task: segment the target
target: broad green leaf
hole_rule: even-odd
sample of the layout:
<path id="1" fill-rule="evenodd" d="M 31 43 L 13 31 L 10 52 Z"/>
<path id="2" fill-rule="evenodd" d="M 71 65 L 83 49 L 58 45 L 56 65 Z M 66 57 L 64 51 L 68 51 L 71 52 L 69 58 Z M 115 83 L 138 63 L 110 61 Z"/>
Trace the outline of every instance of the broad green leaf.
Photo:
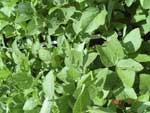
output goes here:
<path id="1" fill-rule="evenodd" d="M 86 9 L 82 14 L 80 21 L 83 29 L 85 29 L 89 24 L 95 17 L 99 12 L 98 8 L 90 7 Z"/>
<path id="2" fill-rule="evenodd" d="M 105 81 L 104 86 L 104 88 L 103 89 L 107 91 L 114 90 L 120 88 L 121 85 L 122 87 L 122 85 L 121 81 L 117 75 L 117 73 L 109 70 L 109 74 L 108 72 L 106 79 L 102 79 L 99 83 L 100 85 L 102 80 L 103 81 L 104 80 Z"/>
<path id="3" fill-rule="evenodd" d="M 135 99 L 133 100 L 137 99 L 137 96 L 133 88 L 124 88 L 124 90 L 119 93 L 116 97 L 116 99 L 120 100 L 133 99 Z"/>
<path id="4" fill-rule="evenodd" d="M 69 67 L 67 73 L 67 79 L 70 81 L 75 81 L 79 79 L 81 75 L 81 74 L 77 69 L 73 67 Z"/>
<path id="5" fill-rule="evenodd" d="M 110 23 L 112 15 L 113 10 L 116 3 L 116 1 L 114 0 L 109 0 L 108 5 L 108 14 L 107 19 L 108 17 L 108 22 Z"/>
<path id="6" fill-rule="evenodd" d="M 142 14 L 136 14 L 133 18 L 134 23 L 135 22 L 138 22 L 146 20 L 146 15 Z"/>
<path id="7" fill-rule="evenodd" d="M 143 28 L 143 33 L 146 34 L 149 32 L 150 32 L 150 24 L 144 24 L 142 25 L 141 26 L 142 30 Z"/>
<path id="8" fill-rule="evenodd" d="M 49 51 L 43 48 L 42 48 L 40 49 L 39 50 L 39 58 L 46 63 L 49 63 L 50 61 L 51 56 Z"/>
<path id="9" fill-rule="evenodd" d="M 140 0 L 140 2 L 144 9 L 150 9 L 150 4 L 149 6 L 150 2 L 149 0 Z"/>
<path id="10" fill-rule="evenodd" d="M 70 7 L 68 8 L 61 8 L 62 12 L 63 11 L 65 18 L 65 22 L 67 22 L 75 12 L 76 8 L 75 10 L 75 7 Z"/>
<path id="11" fill-rule="evenodd" d="M 55 11 L 60 8 L 62 7 L 58 6 L 55 6 L 57 7 L 53 7 L 49 9 L 48 14 L 50 15 Z"/>
<path id="12" fill-rule="evenodd" d="M 37 21 L 37 20 L 33 18 L 32 21 L 31 19 L 27 25 L 26 30 L 28 35 L 36 35 L 40 34 L 41 30 L 40 32 L 40 28 L 42 24 L 43 23 L 37 23 L 40 21 Z"/>
<path id="13" fill-rule="evenodd" d="M 90 100 L 88 99 L 89 97 L 87 90 L 83 87 L 85 86 L 83 86 L 81 91 L 73 107 L 73 113 L 80 113 L 85 111 L 87 106 L 89 105 Z"/>
<path id="14" fill-rule="evenodd" d="M 38 53 L 40 48 L 40 44 L 37 40 L 32 46 L 32 54 L 35 56 L 37 56 Z"/>
<path id="15" fill-rule="evenodd" d="M 35 108 L 38 104 L 38 100 L 32 97 L 28 99 L 25 103 L 23 107 L 23 110 L 31 110 Z"/>
<path id="16" fill-rule="evenodd" d="M 140 105 L 137 109 L 137 113 L 144 113 L 142 112 L 146 111 L 147 108 L 150 108 L 150 102 L 148 102 L 150 101 L 146 102 Z M 147 111 L 146 113 L 148 113 Z"/>
<path id="17" fill-rule="evenodd" d="M 146 54 L 138 54 L 134 59 L 138 62 L 150 62 L 150 56 Z"/>
<path id="18" fill-rule="evenodd" d="M 131 70 L 125 70 L 117 68 L 116 70 L 118 74 L 118 75 L 122 82 L 125 87 L 132 87 L 134 83 L 135 79 L 135 72 Z"/>
<path id="19" fill-rule="evenodd" d="M 4 20 L 0 20 L 0 26 L 1 24 L 0 29 L 1 31 L 7 24 L 8 26 L 8 21 Z"/>
<path id="20" fill-rule="evenodd" d="M 20 63 L 24 60 L 25 56 L 19 49 L 17 45 L 17 41 L 15 40 L 12 45 L 13 52 L 12 55 L 13 58 L 15 63 L 18 64 L 22 64 Z"/>
<path id="21" fill-rule="evenodd" d="M 140 47 L 142 42 L 141 36 L 139 28 L 137 28 L 133 30 L 126 35 L 123 41 L 125 49 L 126 49 L 128 53 L 132 53 L 137 51 Z"/>
<path id="22" fill-rule="evenodd" d="M 16 10 L 18 14 L 23 14 L 32 15 L 34 11 L 33 7 L 32 6 L 31 2 L 27 1 L 23 2 L 19 2 L 19 3 Z"/>
<path id="23" fill-rule="evenodd" d="M 101 46 L 97 46 L 97 51 L 98 51 L 102 62 L 106 67 L 110 67 L 116 65 L 118 61 L 124 57 L 124 52 L 122 47 L 119 41 L 115 38 L 111 38 L 110 40 L 103 45 Z"/>
<path id="24" fill-rule="evenodd" d="M 13 76 L 14 83 L 21 89 L 26 89 L 30 88 L 33 81 L 32 76 L 27 74 L 28 73 L 22 72 L 17 72 L 19 73 L 15 73 Z"/>
<path id="25" fill-rule="evenodd" d="M 104 25 L 105 23 L 105 21 L 107 13 L 106 9 L 103 9 L 100 13 L 95 16 L 95 17 L 89 24 L 86 28 L 85 32 L 90 34 L 95 30 L 101 25 Z"/>
<path id="26" fill-rule="evenodd" d="M 44 103 L 43 101 L 42 107 L 40 111 L 40 113 L 51 113 L 52 102 L 48 100 L 50 99 L 46 98 L 45 97 Z"/>
<path id="27" fill-rule="evenodd" d="M 139 63 L 134 60 L 129 58 L 130 59 L 125 59 L 121 60 L 117 63 L 117 67 L 121 69 L 125 69 L 133 71 L 137 71 L 137 72 L 142 70 L 143 68 L 143 66 Z"/>
<path id="28" fill-rule="evenodd" d="M 106 100 L 104 98 L 103 92 L 99 90 L 101 89 L 98 87 L 95 86 L 97 85 L 90 85 L 88 88 L 89 95 L 91 100 L 92 100 L 95 105 L 102 106 L 106 103 Z"/>
<path id="29" fill-rule="evenodd" d="M 53 99 L 54 93 L 54 75 L 53 71 L 52 71 L 48 72 L 48 73 L 44 79 L 43 83 L 42 84 L 45 95 L 45 97 L 49 99 Z"/>
<path id="30" fill-rule="evenodd" d="M 136 1 L 134 0 L 125 0 L 126 5 L 129 7 Z"/>
<path id="31" fill-rule="evenodd" d="M 89 66 L 96 58 L 98 54 L 93 52 L 94 53 L 89 53 L 87 56 L 84 66 L 85 68 Z"/>
<path id="32" fill-rule="evenodd" d="M 49 21 L 48 27 L 48 31 L 49 35 L 53 35 L 58 28 L 62 22 L 57 19 L 56 17 L 52 17 Z"/>
<path id="33" fill-rule="evenodd" d="M 99 12 L 98 8 L 90 7 L 88 8 L 83 12 L 81 17 L 79 21 L 75 21 L 73 25 L 73 27 L 74 31 L 78 34 L 81 30 L 85 30 L 86 28 L 89 24 L 95 17 L 98 13 Z"/>
<path id="34" fill-rule="evenodd" d="M 11 73 L 9 69 L 5 66 L 0 66 L 0 79 L 7 79 L 10 75 Z"/>
<path id="35" fill-rule="evenodd" d="M 25 14 L 21 14 L 17 16 L 15 20 L 16 23 L 19 23 L 24 22 L 32 18 L 30 17 L 32 16 Z"/>
<path id="36" fill-rule="evenodd" d="M 98 69 L 98 74 L 97 72 L 96 77 L 95 84 L 99 85 L 99 89 L 101 89 L 101 91 L 104 87 L 106 81 L 107 75 L 108 75 L 112 72 L 109 72 L 108 68 L 103 68 L 105 69 Z"/>
<path id="37" fill-rule="evenodd" d="M 14 36 L 16 36 L 15 29 L 13 26 L 9 25 L 8 25 L 4 27 L 3 30 L 6 37 L 6 38 L 10 38 Z"/>
<path id="38" fill-rule="evenodd" d="M 62 69 L 57 75 L 58 79 L 59 79 L 64 82 L 67 80 L 67 75 L 68 67 L 66 67 L 62 68 Z"/>
<path id="39" fill-rule="evenodd" d="M 148 74 L 140 74 L 140 88 L 141 92 L 146 92 L 150 90 L 150 84 L 149 86 L 150 80 L 150 75 Z"/>
<path id="40" fill-rule="evenodd" d="M 139 96 L 138 99 L 140 102 L 145 102 L 149 101 L 150 96 L 148 90 L 147 92 Z"/>
<path id="41" fill-rule="evenodd" d="M 65 58 L 65 62 L 66 66 L 70 67 L 71 66 L 82 66 L 83 64 L 83 52 L 81 51 L 82 52 L 74 50 L 70 50 L 67 52 L 67 56 Z"/>
<path id="42" fill-rule="evenodd" d="M 65 113 L 70 112 L 69 102 L 71 98 L 70 97 L 69 95 L 65 96 L 62 96 L 56 100 L 60 113 Z M 55 113 L 55 112 L 54 111 L 54 113 Z"/>
<path id="43" fill-rule="evenodd" d="M 2 3 L 4 7 L 3 6 L 0 10 L 2 12 L 9 17 L 10 17 L 13 12 L 15 8 L 14 8 L 16 4 L 16 2 L 19 0 L 4 0 L 6 1 L 1 1 L 1 3 Z"/>

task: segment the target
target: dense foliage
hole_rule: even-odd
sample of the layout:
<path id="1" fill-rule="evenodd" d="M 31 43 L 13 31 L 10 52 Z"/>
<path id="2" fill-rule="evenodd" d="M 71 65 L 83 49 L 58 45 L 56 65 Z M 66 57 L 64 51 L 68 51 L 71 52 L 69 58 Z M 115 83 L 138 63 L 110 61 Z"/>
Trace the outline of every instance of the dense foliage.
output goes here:
<path id="1" fill-rule="evenodd" d="M 0 0 L 0 113 L 150 113 L 150 30 L 150 0 Z"/>

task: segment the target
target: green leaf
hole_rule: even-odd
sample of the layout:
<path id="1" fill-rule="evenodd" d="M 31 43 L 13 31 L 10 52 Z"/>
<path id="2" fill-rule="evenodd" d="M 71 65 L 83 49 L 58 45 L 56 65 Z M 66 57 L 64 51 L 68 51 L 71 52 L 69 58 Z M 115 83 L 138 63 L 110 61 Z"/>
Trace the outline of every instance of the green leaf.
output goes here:
<path id="1" fill-rule="evenodd" d="M 0 26 L 1 24 L 0 29 L 1 31 L 7 24 L 8 26 L 8 21 L 4 20 L 0 20 Z"/>
<path id="2" fill-rule="evenodd" d="M 88 113 L 117 113 L 112 110 L 108 108 L 104 108 L 100 107 L 101 108 L 92 108 L 88 110 Z"/>
<path id="3" fill-rule="evenodd" d="M 17 40 L 15 40 L 12 45 L 13 52 L 12 55 L 14 60 L 16 64 L 21 64 L 25 57 L 25 56 L 19 49 L 17 45 Z"/>
<path id="4" fill-rule="evenodd" d="M 138 99 L 140 102 L 145 102 L 149 101 L 150 96 L 148 90 L 147 92 L 139 96 Z"/>
<path id="5" fill-rule="evenodd" d="M 52 102 L 48 100 L 50 99 L 46 98 L 45 97 L 44 103 L 43 101 L 42 107 L 40 111 L 40 113 L 51 113 Z"/>
<path id="6" fill-rule="evenodd" d="M 125 0 L 126 5 L 129 7 L 136 1 L 134 0 Z"/>
<path id="7" fill-rule="evenodd" d="M 90 34 L 95 30 L 101 25 L 104 25 L 105 23 L 105 21 L 107 13 L 106 9 L 104 8 L 99 12 L 98 8 L 90 7 L 86 9 L 83 13 L 81 17 L 80 21 L 75 21 L 75 23 L 73 25 L 74 31 L 78 34 L 81 30 L 85 31 L 85 32 Z"/>
<path id="8" fill-rule="evenodd" d="M 135 22 L 138 22 L 146 20 L 146 15 L 142 14 L 136 14 L 133 18 L 134 23 Z"/>
<path id="9" fill-rule="evenodd" d="M 94 53 L 89 53 L 87 56 L 87 58 L 84 65 L 84 68 L 88 67 L 96 58 L 98 54 L 93 52 Z"/>
<path id="10" fill-rule="evenodd" d="M 150 75 L 148 74 L 140 74 L 140 88 L 141 92 L 145 92 L 150 91 L 150 84 L 149 86 L 150 80 Z"/>
<path id="11" fill-rule="evenodd" d="M 44 92 L 46 97 L 50 99 L 53 99 L 54 93 L 54 75 L 53 71 L 52 71 L 48 72 L 48 73 L 44 79 L 43 83 L 42 84 Z"/>
<path id="12" fill-rule="evenodd" d="M 23 107 L 23 110 L 31 110 L 35 108 L 38 104 L 38 100 L 32 97 L 27 100 L 26 101 Z"/>
<path id="13" fill-rule="evenodd" d="M 76 81 L 80 78 L 81 74 L 77 69 L 73 67 L 69 67 L 69 68 L 67 72 L 67 79 L 70 81 Z"/>
<path id="14" fill-rule="evenodd" d="M 137 28 L 133 30 L 126 35 L 123 41 L 125 49 L 126 49 L 128 53 L 132 53 L 137 51 L 140 47 L 142 42 L 141 36 L 139 28 Z"/>
<path id="15" fill-rule="evenodd" d="M 0 65 L 0 79 L 7 79 L 11 73 L 7 67 L 6 66 L 2 66 L 2 68 Z"/>
<path id="16" fill-rule="evenodd" d="M 61 8 L 62 12 L 63 11 L 65 18 L 65 22 L 67 22 L 70 18 L 71 20 L 71 16 L 75 13 L 76 10 L 75 7 L 70 7 L 68 8 Z"/>
<path id="17" fill-rule="evenodd" d="M 50 57 L 50 52 L 47 50 L 43 48 L 42 48 L 40 49 L 39 50 L 39 58 L 46 63 L 49 63 L 50 61 L 51 55 Z"/>
<path id="18" fill-rule="evenodd" d="M 27 74 L 28 73 L 21 72 L 17 72 L 19 73 L 16 73 L 13 75 L 13 79 L 18 87 L 21 89 L 26 89 L 30 88 L 31 85 L 33 81 L 32 76 Z"/>
<path id="19" fill-rule="evenodd" d="M 83 12 L 81 17 L 79 21 L 75 21 L 75 23 L 73 25 L 74 31 L 78 34 L 81 30 L 85 30 L 86 28 L 89 24 L 99 12 L 98 8 L 90 7 L 88 8 Z"/>
<path id="20" fill-rule="evenodd" d="M 149 0 L 140 0 L 140 2 L 144 9 L 150 9 L 150 4 L 149 6 L 150 2 Z"/>
<path id="21" fill-rule="evenodd" d="M 34 18 L 30 21 L 29 22 L 27 25 L 26 30 L 28 35 L 36 35 L 40 34 L 41 30 L 40 32 L 40 28 L 42 24 L 43 23 L 37 23 L 40 21 L 38 21 Z"/>
<path id="22" fill-rule="evenodd" d="M 67 55 L 65 58 L 65 65 L 69 67 L 72 66 L 82 66 L 83 64 L 83 52 L 82 51 L 70 50 L 66 53 Z"/>
<path id="23" fill-rule="evenodd" d="M 102 62 L 106 67 L 110 67 L 116 65 L 118 61 L 124 57 L 124 52 L 122 47 L 119 41 L 115 38 L 112 38 L 102 46 L 97 46 L 97 51 L 98 51 Z"/>
<path id="24" fill-rule="evenodd" d="M 101 12 L 94 17 L 94 18 L 89 24 L 86 28 L 85 32 L 90 34 L 95 30 L 101 25 L 104 25 L 105 23 L 105 21 L 107 13 L 106 9 L 104 8 Z"/>
<path id="25" fill-rule="evenodd" d="M 137 96 L 133 88 L 124 88 L 124 90 L 119 93 L 116 97 L 116 99 L 120 100 L 133 99 L 135 99 L 133 100 L 137 99 Z"/>
<path id="26" fill-rule="evenodd" d="M 125 87 L 132 87 L 134 83 L 135 79 L 135 72 L 131 70 L 125 70 L 117 68 L 117 70 L 116 70 L 118 74 L 118 75 L 122 82 Z"/>
<path id="27" fill-rule="evenodd" d="M 9 17 L 10 17 L 14 10 L 14 8 L 16 4 L 16 2 L 19 0 L 8 0 L 6 1 L 1 1 L 1 3 L 2 3 L 4 7 L 3 6 L 0 10 L 2 12 Z"/>
<path id="28" fill-rule="evenodd" d="M 138 54 L 134 59 L 138 62 L 150 62 L 150 56 L 146 54 Z"/>
<path id="29" fill-rule="evenodd" d="M 144 113 L 142 112 L 146 111 L 147 108 L 150 108 L 150 102 L 148 102 L 150 101 L 146 102 L 141 105 L 137 108 L 137 113 Z M 147 111 L 147 113 L 148 113 L 148 112 Z"/>
<path id="30" fill-rule="evenodd" d="M 90 100 L 86 98 L 90 98 L 89 97 L 87 90 L 86 91 L 85 86 L 83 86 L 79 95 L 73 107 L 73 113 L 79 113 L 84 112 L 87 106 L 88 105 L 89 105 Z"/>
<path id="31" fill-rule="evenodd" d="M 130 59 L 125 59 L 121 60 L 117 63 L 117 67 L 121 69 L 125 69 L 133 71 L 137 71 L 137 72 L 142 70 L 143 68 L 143 66 L 139 63 L 135 61 L 134 60 L 129 58 Z"/>

